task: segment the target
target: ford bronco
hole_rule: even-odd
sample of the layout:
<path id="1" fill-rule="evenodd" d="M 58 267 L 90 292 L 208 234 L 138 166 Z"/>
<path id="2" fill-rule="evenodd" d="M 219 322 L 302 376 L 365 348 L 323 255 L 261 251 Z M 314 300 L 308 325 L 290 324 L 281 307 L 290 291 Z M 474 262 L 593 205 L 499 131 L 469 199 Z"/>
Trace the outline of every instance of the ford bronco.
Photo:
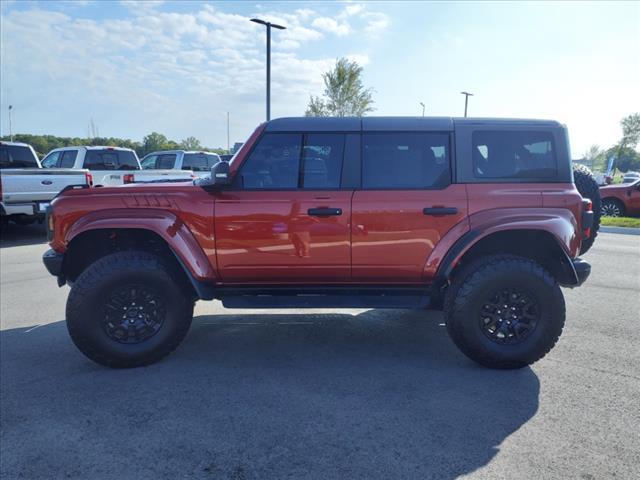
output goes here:
<path id="1" fill-rule="evenodd" d="M 71 285 L 66 310 L 67 327 L 74 343 L 88 358 L 109 367 L 131 367 L 152 364 L 173 351 L 183 340 L 191 324 L 195 300 L 220 300 L 225 307 L 264 308 L 333 307 L 443 309 L 447 329 L 455 344 L 472 360 L 492 368 L 519 368 L 541 359 L 557 342 L 565 321 L 565 304 L 560 287 L 578 287 L 590 274 L 590 265 L 578 257 L 593 243 L 593 203 L 576 189 L 565 127 L 555 121 L 454 118 L 367 117 L 363 118 L 280 118 L 260 125 L 230 163 L 216 163 L 209 178 L 188 182 L 67 190 L 52 202 L 46 218 L 51 249 L 44 256 L 44 264 L 60 285 Z M 587 183 L 597 196 L 597 183 Z"/>

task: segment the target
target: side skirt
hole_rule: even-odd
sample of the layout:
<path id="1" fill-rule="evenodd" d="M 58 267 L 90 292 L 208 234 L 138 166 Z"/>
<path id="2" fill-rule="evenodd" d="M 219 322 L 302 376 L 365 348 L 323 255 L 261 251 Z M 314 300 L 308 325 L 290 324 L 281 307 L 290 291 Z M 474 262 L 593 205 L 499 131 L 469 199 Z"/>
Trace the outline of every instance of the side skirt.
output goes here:
<path id="1" fill-rule="evenodd" d="M 333 287 L 261 287 L 216 287 L 214 296 L 227 308 L 378 308 L 401 309 L 427 309 L 430 304 L 430 289 L 423 287 L 361 287 L 355 286 Z"/>

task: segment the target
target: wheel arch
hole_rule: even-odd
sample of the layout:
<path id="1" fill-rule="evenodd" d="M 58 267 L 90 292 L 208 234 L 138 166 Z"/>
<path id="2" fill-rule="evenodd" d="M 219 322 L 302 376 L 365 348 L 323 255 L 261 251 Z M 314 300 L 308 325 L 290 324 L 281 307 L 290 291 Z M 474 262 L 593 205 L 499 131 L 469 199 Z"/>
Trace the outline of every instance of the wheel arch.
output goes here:
<path id="1" fill-rule="evenodd" d="M 562 286 L 576 286 L 579 282 L 571 257 L 562 243 L 554 234 L 547 230 L 539 228 L 510 228 L 490 231 L 471 230 L 461 237 L 446 254 L 440 263 L 434 283 L 439 289 L 446 286 L 460 269 L 481 256 L 499 254 L 510 254 L 534 260 L 543 266 Z"/>
<path id="2" fill-rule="evenodd" d="M 124 250 L 140 250 L 155 253 L 172 262 L 182 271 L 199 299 L 213 299 L 212 285 L 215 280 L 214 270 L 203 250 L 187 227 L 180 218 L 170 212 L 136 212 L 131 209 L 126 209 L 126 215 L 118 215 L 117 211 L 101 211 L 83 217 L 70 228 L 65 237 L 66 250 L 63 265 L 63 272 L 66 278 L 73 281 L 90 263 L 112 252 Z"/>

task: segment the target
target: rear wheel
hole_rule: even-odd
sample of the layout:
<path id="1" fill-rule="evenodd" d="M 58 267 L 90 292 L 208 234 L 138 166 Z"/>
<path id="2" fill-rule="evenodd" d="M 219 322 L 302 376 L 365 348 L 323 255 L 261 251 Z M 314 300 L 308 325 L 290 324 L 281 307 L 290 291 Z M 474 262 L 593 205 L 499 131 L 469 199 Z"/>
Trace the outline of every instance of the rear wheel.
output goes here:
<path id="1" fill-rule="evenodd" d="M 586 253 L 592 246 L 598 233 L 600 225 L 601 209 L 602 203 L 598 184 L 589 168 L 583 165 L 579 165 L 575 164 L 573 168 L 574 178 L 575 185 L 582 197 L 590 199 L 592 203 L 594 216 L 590 236 L 582 241 L 580 250 L 580 254 Z"/>
<path id="2" fill-rule="evenodd" d="M 544 357 L 556 343 L 563 329 L 565 318 L 565 306 L 563 297 L 556 280 L 536 262 L 525 258 L 510 256 L 491 256 L 472 263 L 457 274 L 446 295 L 444 312 L 448 331 L 453 341 L 465 355 L 480 364 L 492 368 L 507 369 L 522 368 Z"/>
<path id="3" fill-rule="evenodd" d="M 618 217 L 624 216 L 625 208 L 623 204 L 619 200 L 611 198 L 607 198 L 602 202 L 602 206 L 601 213 L 603 216 Z"/>
<path id="4" fill-rule="evenodd" d="M 184 338 L 189 328 L 193 313 L 193 301 L 183 286 L 173 279 L 179 276 L 156 256 L 145 252 L 130 251 L 111 254 L 98 260 L 87 268 L 75 281 L 69 295 L 66 312 L 68 330 L 75 345 L 91 360 L 108 367 L 123 368 L 142 366 L 156 362 L 174 350 Z"/>

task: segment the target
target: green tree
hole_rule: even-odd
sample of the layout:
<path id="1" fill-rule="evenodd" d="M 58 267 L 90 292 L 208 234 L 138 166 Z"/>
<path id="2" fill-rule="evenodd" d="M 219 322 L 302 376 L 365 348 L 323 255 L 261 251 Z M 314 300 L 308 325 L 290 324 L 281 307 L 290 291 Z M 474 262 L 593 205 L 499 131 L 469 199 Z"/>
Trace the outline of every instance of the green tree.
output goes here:
<path id="1" fill-rule="evenodd" d="M 622 172 L 632 171 L 636 171 L 640 170 L 640 154 L 634 149 L 630 147 L 621 147 L 618 145 L 610 149 L 609 153 L 616 156 L 615 167 Z"/>
<path id="2" fill-rule="evenodd" d="M 623 118 L 620 123 L 622 128 L 622 138 L 615 146 L 608 150 L 608 155 L 615 155 L 616 159 L 616 168 L 623 172 L 640 169 L 640 156 L 635 149 L 640 141 L 640 113 L 634 113 Z"/>
<path id="3" fill-rule="evenodd" d="M 586 163 L 592 170 L 597 171 L 602 171 L 606 168 L 607 158 L 607 152 L 598 145 L 593 144 L 584 154 L 583 157 Z"/>
<path id="4" fill-rule="evenodd" d="M 373 90 L 369 88 L 364 88 L 361 77 L 363 69 L 356 61 L 352 62 L 345 58 L 338 58 L 336 62 L 334 69 L 323 74 L 325 89 L 322 97 L 311 95 L 305 115 L 312 117 L 319 117 L 334 116 L 338 117 L 353 116 L 362 116 L 374 110 L 372 96 Z"/>
<path id="5" fill-rule="evenodd" d="M 636 148 L 636 147 L 640 141 L 640 113 L 635 113 L 626 117 L 621 120 L 621 124 L 623 131 L 623 136 L 621 140 L 620 144 L 626 147 Z"/>
<path id="6" fill-rule="evenodd" d="M 203 148 L 198 139 L 192 136 L 191 136 L 184 139 L 182 140 L 179 145 L 180 149 L 187 150 L 202 150 Z"/>
<path id="7" fill-rule="evenodd" d="M 153 132 L 143 138 L 143 143 L 142 148 L 145 154 L 151 152 L 165 149 L 165 145 L 168 143 L 168 139 L 163 135 L 157 132 Z"/>

